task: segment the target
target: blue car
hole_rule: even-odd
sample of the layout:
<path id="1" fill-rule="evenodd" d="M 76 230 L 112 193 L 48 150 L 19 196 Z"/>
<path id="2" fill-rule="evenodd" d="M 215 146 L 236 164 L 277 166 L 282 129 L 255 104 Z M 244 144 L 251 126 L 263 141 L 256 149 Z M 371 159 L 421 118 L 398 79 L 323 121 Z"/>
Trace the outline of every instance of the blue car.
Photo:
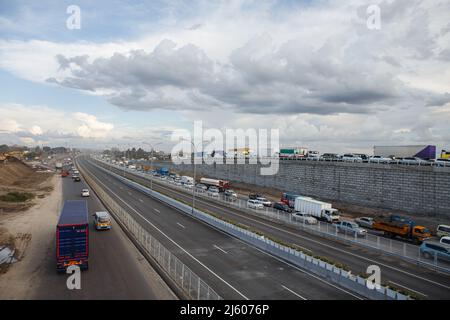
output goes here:
<path id="1" fill-rule="evenodd" d="M 437 254 L 437 259 L 444 260 L 450 262 L 450 245 L 438 242 L 424 241 L 420 247 L 421 256 L 422 255 L 426 258 L 434 259 Z"/>

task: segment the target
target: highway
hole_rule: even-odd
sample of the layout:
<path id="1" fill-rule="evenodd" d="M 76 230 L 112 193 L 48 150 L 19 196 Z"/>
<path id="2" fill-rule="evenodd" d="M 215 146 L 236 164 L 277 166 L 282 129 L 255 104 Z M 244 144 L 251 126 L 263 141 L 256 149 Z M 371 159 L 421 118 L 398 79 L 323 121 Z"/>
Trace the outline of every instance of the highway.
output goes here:
<path id="1" fill-rule="evenodd" d="M 90 218 L 90 235 L 89 270 L 81 272 L 81 290 L 68 290 L 66 284 L 68 274 L 57 274 L 56 268 L 55 243 L 51 248 L 45 261 L 44 268 L 44 280 L 36 292 L 34 299 L 78 299 L 86 300 L 99 299 L 178 299 L 139 252 L 127 236 L 113 220 L 112 230 L 106 231 L 96 231 L 93 227 L 91 215 Z M 97 211 L 106 211 L 103 205 L 91 190 L 90 197 L 81 198 L 81 189 L 89 187 L 83 182 L 73 182 L 70 176 L 63 179 L 63 200 L 87 200 L 90 215 Z"/>
<path id="2" fill-rule="evenodd" d="M 249 245 L 202 222 L 176 210 L 128 186 L 119 180 L 97 168 L 84 158 L 79 158 L 78 165 L 88 172 L 97 182 L 145 228 L 167 248 L 225 299 L 322 299 L 359 299 L 359 297 L 349 292 Z"/>
<path id="3" fill-rule="evenodd" d="M 355 273 L 364 273 L 369 265 L 378 265 L 381 269 L 382 283 L 389 283 L 398 288 L 406 289 L 415 293 L 425 299 L 450 299 L 450 275 L 439 273 L 413 264 L 396 257 L 384 254 L 377 251 L 326 239 L 289 226 L 266 220 L 252 213 L 244 213 L 236 209 L 224 206 L 197 196 L 196 201 L 196 208 L 206 211 L 213 212 L 226 218 L 250 227 L 274 238 L 297 245 L 311 251 L 316 255 L 322 256 L 347 265 Z M 158 191 L 177 199 L 190 203 L 193 196 L 185 192 L 169 187 L 153 180 L 153 188 Z M 126 172 L 127 179 L 133 176 L 133 180 L 149 187 L 151 181 Z M 122 170 L 114 169 L 117 174 L 124 174 Z"/>

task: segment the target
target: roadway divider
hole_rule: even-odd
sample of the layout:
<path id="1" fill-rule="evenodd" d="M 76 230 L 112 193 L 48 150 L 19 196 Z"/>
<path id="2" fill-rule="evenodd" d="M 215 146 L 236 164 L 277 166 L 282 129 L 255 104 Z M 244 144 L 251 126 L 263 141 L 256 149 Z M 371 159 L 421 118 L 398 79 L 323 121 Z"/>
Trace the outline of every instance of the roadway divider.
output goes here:
<path id="1" fill-rule="evenodd" d="M 377 300 L 410 300 L 413 298 L 392 288 L 379 284 L 376 285 L 367 279 L 358 275 L 354 275 L 349 271 L 300 250 L 281 244 L 263 236 L 239 226 L 237 224 L 226 221 L 197 209 L 193 210 L 191 206 L 176 200 L 139 184 L 91 162 L 96 167 L 126 184 L 131 187 L 173 207 L 186 214 L 194 217 L 251 245 L 288 262 L 304 270 L 311 272 L 327 281 L 349 290 L 366 298 Z"/>
<path id="2" fill-rule="evenodd" d="M 363 237 L 358 237 L 356 233 L 352 234 L 340 233 L 336 227 L 332 224 L 320 221 L 316 224 L 309 224 L 296 221 L 291 214 L 267 207 L 261 210 L 252 209 L 247 207 L 246 201 L 239 199 L 235 201 L 227 201 L 223 199 L 210 197 L 204 193 L 196 192 L 197 197 L 229 207 L 279 224 L 285 224 L 300 230 L 323 237 L 363 247 L 380 251 L 380 252 L 398 257 L 415 264 L 424 266 L 434 270 L 450 274 L 450 266 L 447 262 L 439 260 L 437 255 L 430 258 L 422 257 L 419 246 L 369 233 Z M 95 160 L 102 164 L 128 173 L 145 179 L 150 180 L 148 174 L 141 173 L 109 164 L 96 158 Z M 166 181 L 153 178 L 154 182 L 191 195 L 193 192 L 182 187 L 170 184 Z"/>
<path id="3" fill-rule="evenodd" d="M 113 216 L 121 225 L 134 239 L 148 255 L 150 255 L 177 286 L 183 291 L 184 295 L 193 300 L 222 300 L 222 297 L 218 294 L 204 281 L 185 265 L 146 230 L 121 206 L 110 196 L 103 189 L 84 169 L 79 166 L 78 167 L 85 180 L 97 195 L 108 208 Z"/>

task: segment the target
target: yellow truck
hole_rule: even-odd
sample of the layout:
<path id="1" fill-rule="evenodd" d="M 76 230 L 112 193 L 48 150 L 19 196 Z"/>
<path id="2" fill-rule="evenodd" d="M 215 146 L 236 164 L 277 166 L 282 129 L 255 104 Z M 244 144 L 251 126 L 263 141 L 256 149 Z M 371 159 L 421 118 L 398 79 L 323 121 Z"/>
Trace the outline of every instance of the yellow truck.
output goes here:
<path id="1" fill-rule="evenodd" d="M 425 227 L 407 223 L 394 221 L 374 221 L 372 226 L 373 230 L 383 231 L 385 235 L 393 238 L 397 237 L 405 239 L 410 240 L 418 244 L 420 244 L 425 240 L 431 237 L 430 231 Z"/>

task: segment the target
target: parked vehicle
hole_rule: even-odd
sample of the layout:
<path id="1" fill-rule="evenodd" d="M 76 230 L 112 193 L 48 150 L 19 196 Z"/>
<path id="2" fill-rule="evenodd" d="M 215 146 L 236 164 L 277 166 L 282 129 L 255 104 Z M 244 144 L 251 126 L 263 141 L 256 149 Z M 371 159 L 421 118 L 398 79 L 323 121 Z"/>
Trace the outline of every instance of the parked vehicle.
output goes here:
<path id="1" fill-rule="evenodd" d="M 193 189 L 194 185 L 194 184 L 190 182 L 187 182 L 183 184 L 183 188 L 184 187 L 188 189 Z"/>
<path id="2" fill-rule="evenodd" d="M 321 157 L 320 156 L 318 151 L 308 151 L 307 155 L 307 159 L 310 160 L 317 160 Z"/>
<path id="3" fill-rule="evenodd" d="M 320 158 L 321 160 L 328 161 L 340 161 L 341 159 L 341 158 L 338 154 L 332 153 L 324 153 Z"/>
<path id="4" fill-rule="evenodd" d="M 426 241 L 421 244 L 420 248 L 420 252 L 425 258 L 430 259 L 444 260 L 450 262 L 450 245 L 442 243 L 431 241 Z"/>
<path id="5" fill-rule="evenodd" d="M 431 162 L 427 161 L 417 157 L 406 157 L 402 159 L 400 163 L 402 164 L 415 165 L 431 165 Z"/>
<path id="6" fill-rule="evenodd" d="M 264 205 L 262 206 L 270 207 L 272 206 L 272 202 L 267 199 L 264 197 L 257 197 L 255 200 L 262 204 Z"/>
<path id="7" fill-rule="evenodd" d="M 87 189 L 82 189 L 81 194 L 82 197 L 89 197 L 89 190 Z"/>
<path id="8" fill-rule="evenodd" d="M 63 165 L 61 162 L 56 162 L 55 164 L 55 168 L 58 169 L 62 169 Z"/>
<path id="9" fill-rule="evenodd" d="M 106 229 L 107 230 L 111 229 L 111 218 L 108 212 L 102 211 L 98 212 L 95 212 L 94 217 L 94 226 L 96 230 L 102 230 Z"/>
<path id="10" fill-rule="evenodd" d="M 365 154 L 357 154 L 359 153 L 355 154 L 354 155 L 362 159 L 362 162 L 368 162 L 369 158 L 369 156 Z"/>
<path id="11" fill-rule="evenodd" d="M 345 154 L 342 156 L 342 160 L 346 162 L 363 162 L 363 159 L 361 157 L 354 154 Z"/>
<path id="12" fill-rule="evenodd" d="M 382 156 L 371 156 L 368 160 L 369 163 L 378 163 L 387 164 L 391 162 L 392 160 L 391 158 L 387 158 Z"/>
<path id="13" fill-rule="evenodd" d="M 450 226 L 448 225 L 444 225 L 440 224 L 442 225 L 438 225 L 436 232 L 436 233 L 438 237 L 450 236 Z"/>
<path id="14" fill-rule="evenodd" d="M 298 197 L 300 197 L 300 195 L 292 193 L 283 193 L 280 201 L 288 205 L 289 207 L 294 208 L 295 203 L 295 199 Z"/>
<path id="15" fill-rule="evenodd" d="M 88 269 L 89 237 L 89 226 L 87 202 L 84 200 L 67 200 L 65 202 L 56 227 L 56 264 L 57 271 L 65 271 L 68 266 L 77 265 L 83 270 Z"/>
<path id="16" fill-rule="evenodd" d="M 253 209 L 263 209 L 264 207 L 263 205 L 256 200 L 249 199 L 247 202 L 247 207 Z"/>
<path id="17" fill-rule="evenodd" d="M 193 184 L 194 182 L 194 181 L 193 177 L 187 176 L 182 176 L 181 178 L 181 182 L 184 184 L 189 183 Z"/>
<path id="18" fill-rule="evenodd" d="M 372 224 L 374 230 L 383 231 L 385 235 L 393 238 L 398 237 L 405 239 L 414 241 L 416 243 L 421 243 L 425 240 L 430 239 L 431 235 L 430 231 L 426 228 L 422 226 L 418 226 L 412 223 L 408 223 L 395 221 L 374 221 L 373 226 Z"/>
<path id="19" fill-rule="evenodd" d="M 333 208 L 331 204 L 313 199 L 309 197 L 300 196 L 295 199 L 294 210 L 300 212 L 307 213 L 320 220 L 323 220 L 332 223 L 338 222 L 340 218 L 339 211 Z"/>
<path id="20" fill-rule="evenodd" d="M 247 197 L 250 199 L 255 200 L 260 197 L 264 197 L 262 195 L 258 194 L 251 194 Z"/>
<path id="21" fill-rule="evenodd" d="M 341 221 L 335 226 L 337 227 L 339 232 L 342 232 L 346 234 L 350 234 L 354 236 L 358 236 L 363 237 L 367 235 L 367 230 L 363 229 L 364 228 L 359 227 L 357 223 L 349 221 Z"/>
<path id="22" fill-rule="evenodd" d="M 445 236 L 441 238 L 439 242 L 441 243 L 450 245 L 450 236 Z"/>
<path id="23" fill-rule="evenodd" d="M 207 186 L 213 186 L 218 188 L 220 192 L 223 192 L 225 190 L 230 188 L 230 184 L 229 181 L 223 180 L 213 179 L 205 178 L 201 178 L 199 182 Z"/>
<path id="24" fill-rule="evenodd" d="M 286 204 L 282 202 L 277 202 L 273 204 L 273 208 L 277 210 L 283 211 L 285 212 L 289 212 L 289 213 L 293 211 L 292 208 L 291 208 Z"/>
<path id="25" fill-rule="evenodd" d="M 292 219 L 295 221 L 311 225 L 313 224 L 317 224 L 318 223 L 317 219 L 313 217 L 309 214 L 301 212 L 296 212 L 292 214 Z"/>
<path id="26" fill-rule="evenodd" d="M 355 219 L 355 221 L 359 226 L 367 228 L 372 229 L 373 224 L 374 220 L 373 218 L 369 217 L 359 217 Z"/>
<path id="27" fill-rule="evenodd" d="M 225 189 L 224 196 L 227 201 L 236 201 L 238 197 L 236 192 L 234 190 L 230 189 L 226 190 Z"/>
<path id="28" fill-rule="evenodd" d="M 208 193 L 207 191 L 208 196 L 215 197 L 219 197 L 219 189 L 216 187 L 212 186 L 208 188 Z"/>
<path id="29" fill-rule="evenodd" d="M 200 184 L 200 183 L 196 185 L 196 192 L 198 192 L 203 193 L 207 191 L 207 186 L 203 184 Z"/>

